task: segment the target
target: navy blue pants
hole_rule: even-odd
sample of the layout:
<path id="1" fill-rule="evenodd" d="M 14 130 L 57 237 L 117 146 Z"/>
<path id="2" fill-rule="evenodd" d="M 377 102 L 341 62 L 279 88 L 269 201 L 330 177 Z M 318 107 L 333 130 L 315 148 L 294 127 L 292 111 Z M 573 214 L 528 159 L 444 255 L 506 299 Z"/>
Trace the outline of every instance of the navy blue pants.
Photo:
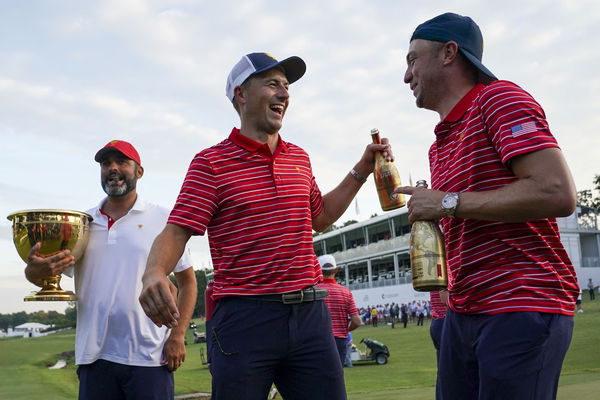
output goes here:
<path id="1" fill-rule="evenodd" d="M 100 359 L 90 364 L 80 365 L 77 370 L 80 383 L 79 388 L 79 400 L 162 400 L 174 398 L 174 385 L 173 374 L 164 366 L 151 367 L 129 366 Z"/>
<path id="2" fill-rule="evenodd" d="M 341 338 L 335 337 L 335 339 L 337 350 L 343 367 L 345 361 L 347 345 L 346 344 L 347 338 Z"/>
<path id="3" fill-rule="evenodd" d="M 211 321 L 212 332 L 210 350 L 213 400 L 266 400 L 271 384 L 275 383 L 282 397 L 288 400 L 327 400 L 346 400 L 343 370 L 332 332 L 329 312 L 323 300 L 290 305 L 274 302 L 236 297 L 229 297 L 219 300 Z"/>
<path id="4" fill-rule="evenodd" d="M 444 400 L 468 400 L 472 399 L 485 400 L 497 399 L 524 400 L 555 400 L 562 363 L 571 340 L 573 327 L 573 318 L 569 316 L 536 312 L 517 312 L 492 315 L 478 314 L 459 314 L 448 310 L 444 324 L 440 353 L 439 376 Z"/>
<path id="5" fill-rule="evenodd" d="M 439 381 L 439 353 L 441 342 L 443 326 L 444 326 L 444 318 L 433 318 L 430 327 L 430 335 L 432 339 L 433 344 L 436 350 L 436 358 L 438 370 L 436 381 L 436 400 L 441 400 L 442 398 L 441 389 Z"/>

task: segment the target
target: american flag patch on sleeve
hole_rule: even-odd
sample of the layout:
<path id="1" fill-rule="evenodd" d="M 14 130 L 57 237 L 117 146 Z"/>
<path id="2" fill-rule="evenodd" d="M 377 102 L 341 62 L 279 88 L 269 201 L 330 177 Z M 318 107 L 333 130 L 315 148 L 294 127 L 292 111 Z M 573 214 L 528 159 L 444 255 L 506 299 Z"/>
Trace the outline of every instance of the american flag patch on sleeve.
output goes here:
<path id="1" fill-rule="evenodd" d="M 525 123 L 516 125 L 511 127 L 511 132 L 513 137 L 517 137 L 526 134 L 538 131 L 539 130 L 535 122 L 534 121 L 530 121 Z"/>

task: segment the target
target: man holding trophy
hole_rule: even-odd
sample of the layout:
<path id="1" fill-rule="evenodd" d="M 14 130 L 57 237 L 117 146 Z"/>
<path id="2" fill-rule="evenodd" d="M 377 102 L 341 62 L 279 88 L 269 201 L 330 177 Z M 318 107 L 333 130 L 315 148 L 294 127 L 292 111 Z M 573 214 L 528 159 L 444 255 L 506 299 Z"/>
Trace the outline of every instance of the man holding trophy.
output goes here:
<path id="1" fill-rule="evenodd" d="M 62 274 L 75 275 L 75 284 L 78 301 L 77 307 L 76 358 L 80 383 L 79 399 L 165 399 L 174 397 L 173 373 L 185 359 L 184 335 L 196 300 L 196 281 L 187 248 L 174 270 L 179 290 L 171 285 L 180 313 L 179 325 L 170 329 L 157 327 L 144 313 L 138 301 L 142 286 L 141 279 L 153 240 L 165 225 L 169 211 L 164 208 L 144 201 L 137 195 L 136 184 L 144 172 L 138 152 L 130 143 L 114 139 L 96 153 L 95 160 L 100 163 L 102 186 L 107 196 L 98 206 L 88 211 L 92 218 L 88 245 L 84 257 L 76 263 L 68 249 L 46 258 L 39 253 L 41 242 L 32 247 L 25 272 L 27 279 L 38 286 L 42 285 L 44 277 Z"/>

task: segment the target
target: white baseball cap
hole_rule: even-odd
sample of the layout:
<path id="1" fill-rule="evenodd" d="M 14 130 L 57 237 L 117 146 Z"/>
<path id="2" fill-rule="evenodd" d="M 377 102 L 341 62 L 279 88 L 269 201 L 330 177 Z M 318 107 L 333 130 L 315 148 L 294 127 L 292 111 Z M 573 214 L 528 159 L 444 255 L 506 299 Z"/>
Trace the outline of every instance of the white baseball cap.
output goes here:
<path id="1" fill-rule="evenodd" d="M 299 57 L 293 56 L 279 62 L 268 53 L 252 53 L 244 56 L 239 61 L 232 69 L 228 77 L 226 87 L 226 94 L 229 100 L 233 102 L 235 88 L 243 84 L 249 77 L 279 66 L 283 68 L 285 74 L 290 84 L 296 81 L 302 77 L 306 70 L 306 63 Z"/>
<path id="2" fill-rule="evenodd" d="M 323 255 L 317 258 L 323 271 L 329 271 L 333 270 L 338 267 L 337 266 L 335 259 L 332 255 L 326 254 L 328 255 Z"/>

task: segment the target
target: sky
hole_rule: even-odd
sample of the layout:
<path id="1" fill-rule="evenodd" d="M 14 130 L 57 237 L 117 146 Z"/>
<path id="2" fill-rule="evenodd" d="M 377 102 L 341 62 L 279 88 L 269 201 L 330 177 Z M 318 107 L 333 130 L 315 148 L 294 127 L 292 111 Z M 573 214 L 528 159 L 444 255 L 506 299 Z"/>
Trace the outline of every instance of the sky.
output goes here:
<path id="1" fill-rule="evenodd" d="M 591 188 L 594 175 L 600 173 L 598 158 L 600 115 L 600 86 L 598 41 L 600 37 L 600 3 L 595 1 L 507 0 L 503 1 L 459 0 L 407 2 L 393 0 L 213 1 L 163 0 L 33 1 L 0 3 L 0 240 L 0 313 L 65 309 L 65 302 L 22 302 L 22 298 L 35 288 L 23 276 L 24 264 L 13 246 L 10 221 L 3 218 L 14 211 L 37 208 L 58 208 L 84 211 L 98 204 L 105 197 L 99 183 L 99 165 L 92 160 L 96 151 L 113 138 L 131 141 L 139 151 L 146 174 L 138 183 L 138 195 L 169 208 L 173 206 L 189 163 L 196 153 L 226 138 L 234 126 L 239 126 L 238 117 L 225 95 L 226 78 L 232 66 L 246 53 L 265 51 L 280 59 L 295 55 L 304 59 L 308 70 L 302 79 L 291 85 L 289 106 L 280 132 L 283 139 L 303 147 L 311 157 L 313 171 L 322 193 L 333 189 L 361 157 L 373 127 L 390 139 L 402 180 L 429 179 L 427 151 L 433 140 L 433 128 L 439 118 L 437 113 L 416 108 L 413 95 L 403 80 L 410 36 L 417 25 L 447 10 L 472 17 L 482 29 L 485 45 L 483 62 L 497 77 L 518 83 L 540 102 L 574 176 L 578 191 Z M 371 177 L 339 222 L 368 219 L 374 213 L 382 214 Z M 194 237 L 190 242 L 196 268 L 211 268 L 206 238 Z M 63 288 L 73 289 L 72 279 L 63 278 Z"/>

